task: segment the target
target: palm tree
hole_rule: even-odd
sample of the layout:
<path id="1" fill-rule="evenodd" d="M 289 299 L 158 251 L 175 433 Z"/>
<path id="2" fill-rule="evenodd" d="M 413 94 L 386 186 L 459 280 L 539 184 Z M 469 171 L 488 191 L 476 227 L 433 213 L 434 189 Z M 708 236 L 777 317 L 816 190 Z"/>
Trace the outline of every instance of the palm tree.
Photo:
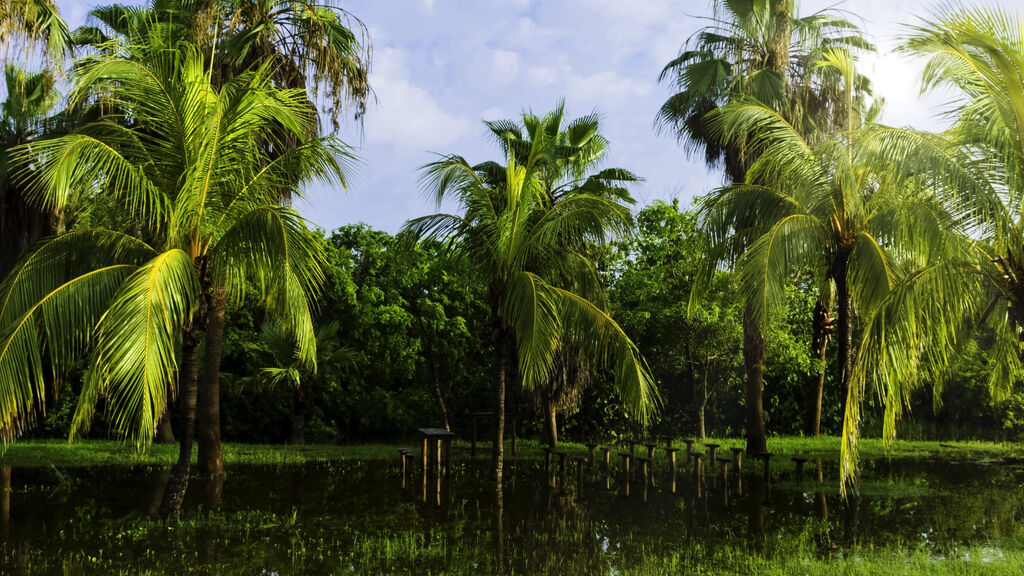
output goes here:
<path id="1" fill-rule="evenodd" d="M 733 183 L 745 182 L 748 168 L 756 158 L 740 138 L 725 144 L 709 132 L 706 117 L 708 113 L 729 102 L 752 97 L 779 112 L 803 133 L 812 133 L 817 126 L 827 126 L 836 118 L 845 118 L 845 99 L 836 97 L 837 87 L 833 75 L 822 75 L 814 65 L 820 52 L 836 47 L 872 49 L 861 37 L 858 27 L 836 12 L 822 11 L 803 17 L 796 15 L 793 0 L 756 0 L 724 1 L 715 0 L 711 23 L 691 37 L 679 55 L 665 66 L 658 80 L 671 82 L 676 92 L 663 104 L 655 120 L 659 128 L 670 131 L 686 144 L 688 153 L 702 153 L 708 166 L 724 165 L 726 178 Z M 747 452 L 757 454 L 766 451 L 762 398 L 764 335 L 749 312 L 743 319 L 744 335 L 743 353 L 746 374 Z M 753 235 L 746 233 L 746 227 L 756 225 L 756 221 L 739 220 L 727 243 L 722 243 L 707 261 L 708 275 L 720 261 L 734 261 L 746 248 Z M 699 294 L 691 296 L 691 304 L 700 301 Z M 722 238 L 726 230 L 717 230 L 712 233 Z"/>
<path id="2" fill-rule="evenodd" d="M 90 364 L 73 422 L 72 438 L 87 430 L 97 398 L 103 396 L 115 430 L 141 449 L 148 445 L 172 389 L 179 395 L 181 434 L 179 456 L 163 511 L 174 515 L 180 505 L 189 475 L 199 373 L 200 342 L 205 339 L 203 390 L 217 390 L 225 310 L 242 302 L 248 285 L 254 287 L 269 315 L 295 335 L 303 361 L 314 360 L 316 346 L 308 300 L 321 281 L 322 248 L 297 213 L 278 204 L 281 187 L 316 179 L 342 183 L 348 150 L 334 138 L 308 138 L 313 119 L 302 91 L 274 88 L 268 65 L 242 74 L 218 89 L 211 82 L 208 63 L 196 49 L 184 44 L 176 50 L 122 46 L 116 54 L 82 61 L 71 100 L 73 106 L 91 101 L 116 112 L 64 136 L 19 147 L 14 151 L 31 204 L 56 210 L 90 194 L 120 201 L 144 228 L 140 236 L 109 229 L 80 228 L 53 238 L 25 257 L 4 284 L 0 301 L 0 427 L 14 434 L 31 421 L 44 396 L 42 350 L 46 348 L 56 375 L 74 358 L 88 352 Z M 277 135 L 282 126 L 300 139 L 301 145 L 269 161 L 253 143 Z M 219 454 L 201 473 L 220 473 L 224 467 Z"/>
<path id="3" fill-rule="evenodd" d="M 28 62 L 35 56 L 40 56 L 45 62 L 58 69 L 64 57 L 71 52 L 72 41 L 70 32 L 55 3 L 51 0 L 0 0 L 0 48 L 3 52 L 5 61 L 16 60 L 20 62 Z"/>
<path id="4" fill-rule="evenodd" d="M 263 364 L 256 375 L 245 380 L 259 384 L 274 386 L 284 386 L 292 390 L 292 419 L 291 444 L 305 444 L 306 410 L 310 385 L 316 382 L 320 371 L 331 365 L 340 365 L 349 370 L 357 365 L 357 356 L 354 350 L 339 345 L 339 326 L 335 321 L 317 326 L 315 331 L 316 345 L 315 363 L 301 356 L 301 351 L 292 333 L 273 322 L 263 322 L 258 343 L 253 347 Z"/>
<path id="5" fill-rule="evenodd" d="M 529 162 L 534 140 L 544 139 L 548 141 L 548 159 L 541 164 L 540 181 L 548 198 L 546 209 L 551 210 L 558 204 L 581 192 L 608 197 L 614 201 L 633 202 L 626 186 L 641 181 L 637 176 L 621 168 L 598 169 L 606 157 L 609 144 L 600 129 L 600 115 L 595 112 L 570 120 L 566 118 L 564 100 L 560 100 L 552 111 L 540 116 L 530 111 L 524 112 L 519 121 L 508 119 L 484 122 L 506 156 L 512 155 L 521 165 Z M 570 409 L 577 404 L 583 390 L 590 382 L 590 365 L 571 340 L 560 341 L 549 376 L 532 390 L 535 403 L 544 417 L 544 428 L 548 445 L 553 449 L 557 443 L 557 412 Z M 492 185 L 500 186 L 504 176 L 504 166 L 495 162 L 481 164 L 481 171 L 488 175 Z M 588 249 L 582 236 L 576 249 L 585 253 Z M 601 300 L 594 303 L 606 309 L 608 304 L 600 293 Z"/>
<path id="6" fill-rule="evenodd" d="M 567 339 L 580 346 L 581 351 L 588 359 L 601 360 L 610 356 L 615 362 L 615 379 L 620 398 L 636 418 L 645 423 L 657 402 L 653 380 L 637 349 L 611 317 L 595 303 L 603 298 L 597 271 L 583 248 L 587 242 L 602 242 L 610 232 L 624 232 L 632 224 L 628 206 L 618 198 L 600 192 L 606 186 L 598 175 L 587 179 L 598 192 L 589 192 L 585 185 L 570 196 L 558 201 L 547 190 L 545 178 L 557 146 L 543 125 L 532 135 L 525 163 L 519 162 L 510 142 L 503 178 L 499 178 L 495 162 L 473 166 L 460 156 L 448 156 L 424 167 L 423 182 L 439 202 L 453 195 L 461 208 L 461 214 L 436 214 L 412 220 L 406 227 L 415 234 L 443 238 L 478 265 L 487 281 L 492 324 L 491 337 L 495 355 L 494 396 L 496 420 L 493 454 L 496 478 L 500 496 L 503 462 L 504 415 L 507 377 L 515 369 L 526 391 L 538 386 L 551 374 L 559 344 Z"/>
<path id="7" fill-rule="evenodd" d="M 268 66 L 271 81 L 276 87 L 301 92 L 313 121 L 309 126 L 309 134 L 299 135 L 286 128 L 253 143 L 261 147 L 264 158 L 270 162 L 294 149 L 305 139 L 321 132 L 316 102 L 326 100 L 328 114 L 336 130 L 338 117 L 348 102 L 355 106 L 357 119 L 362 116 L 370 90 L 367 80 L 370 56 L 368 35 L 362 22 L 330 1 L 316 2 L 305 0 L 169 0 L 152 2 L 143 8 L 115 4 L 94 9 L 90 14 L 103 25 L 97 28 L 84 27 L 75 32 L 78 40 L 98 48 L 110 45 L 110 38 L 119 37 L 135 45 L 165 38 L 184 38 L 204 52 L 212 52 L 211 83 L 218 87 L 232 80 L 236 75 L 257 66 Z M 199 466 L 201 471 L 217 473 L 221 468 L 219 390 L 204 387 L 199 397 Z M 299 182 L 280 182 L 281 202 L 290 204 L 292 191 Z"/>
<path id="8" fill-rule="evenodd" d="M 954 232 L 955 221 L 932 189 L 915 180 L 900 178 L 875 160 L 872 129 L 858 133 L 859 121 L 851 116 L 850 126 L 835 134 L 810 141 L 772 109 L 758 102 L 736 102 L 722 107 L 708 118 L 712 132 L 746 139 L 746 145 L 758 156 L 747 173 L 747 182 L 719 189 L 710 197 L 708 219 L 718 230 L 746 215 L 756 214 L 760 226 L 749 229 L 757 235 L 736 265 L 750 312 L 758 326 L 765 326 L 769 313 L 784 306 L 785 291 L 795 275 L 809 270 L 826 293 L 835 294 L 837 310 L 838 380 L 847 399 L 844 405 L 844 439 L 851 435 L 850 421 L 859 419 L 860 386 L 867 374 L 886 367 L 858 359 L 856 376 L 853 328 L 855 312 L 864 317 L 869 328 L 860 355 L 877 357 L 876 347 L 886 343 L 871 332 L 878 323 L 893 322 L 892 302 L 901 298 L 907 286 L 938 269 L 963 261 L 964 244 Z M 833 50 L 819 66 L 837 69 L 851 94 L 856 77 L 849 53 Z M 905 352 L 934 348 L 904 332 L 889 335 Z M 958 291 L 946 292 L 947 297 L 936 297 L 945 307 Z M 911 385 L 915 380 L 903 374 L 894 377 Z M 866 120 L 873 120 L 878 108 L 872 108 Z"/>
<path id="9" fill-rule="evenodd" d="M 895 435 L 895 425 L 914 386 L 929 381 L 940 392 L 949 350 L 957 343 L 959 334 L 974 324 L 985 324 L 995 339 L 990 352 L 990 388 L 996 400 L 1007 395 L 1024 374 L 1022 351 L 1024 316 L 1024 190 L 1022 184 L 1024 144 L 1019 128 L 1024 122 L 1024 51 L 1021 36 L 1024 20 L 996 8 L 954 8 L 912 28 L 901 50 L 927 59 L 923 75 L 923 90 L 944 89 L 950 100 L 947 110 L 953 126 L 943 134 L 932 134 L 905 128 L 881 127 L 873 131 L 868 144 L 869 160 L 902 181 L 932 187 L 954 213 L 956 229 L 965 235 L 961 257 L 944 265 L 924 268 L 893 291 L 865 327 L 844 420 L 843 479 L 854 476 L 860 403 L 870 383 L 885 402 L 884 438 L 891 442 Z"/>

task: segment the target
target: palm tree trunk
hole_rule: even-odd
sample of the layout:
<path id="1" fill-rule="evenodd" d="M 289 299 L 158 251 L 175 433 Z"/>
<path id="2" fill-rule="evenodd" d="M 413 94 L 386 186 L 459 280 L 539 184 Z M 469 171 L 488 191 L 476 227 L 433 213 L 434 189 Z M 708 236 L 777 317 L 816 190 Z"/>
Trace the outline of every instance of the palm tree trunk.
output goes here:
<path id="1" fill-rule="evenodd" d="M 503 460 L 504 452 L 503 447 L 505 416 L 506 381 L 510 365 L 511 349 L 510 336 L 504 323 L 498 316 L 496 306 L 493 315 L 492 338 L 495 354 L 494 407 L 495 421 L 492 452 L 497 492 L 499 500 L 502 492 Z"/>
<path id="2" fill-rule="evenodd" d="M 292 421 L 291 444 L 305 444 L 305 439 L 304 435 L 305 427 L 305 421 L 306 403 L 303 389 L 300 385 L 295 387 L 293 391 L 292 412 Z"/>
<path id="3" fill-rule="evenodd" d="M 172 467 L 168 484 L 163 496 L 163 501 L 160 507 L 160 514 L 164 517 L 175 517 L 179 514 L 189 481 L 195 424 L 199 361 L 199 336 L 197 327 L 189 327 L 184 330 L 182 341 L 182 359 L 179 371 L 179 393 L 178 404 L 180 429 L 179 454 L 176 464 Z"/>
<path id="4" fill-rule="evenodd" d="M 838 359 L 840 394 L 840 414 L 845 415 L 848 398 L 850 380 L 852 373 L 853 360 L 852 339 L 852 312 L 847 273 L 849 253 L 844 251 L 837 257 L 834 280 L 836 285 L 837 299 L 838 350 Z"/>
<path id="5" fill-rule="evenodd" d="M 763 372 L 764 336 L 748 310 L 744 314 L 743 326 L 744 336 L 743 351 L 746 376 L 746 413 L 747 443 L 746 450 L 748 455 L 756 455 L 767 452 L 765 427 L 763 417 L 763 400 L 762 396 Z"/>
<path id="6" fill-rule="evenodd" d="M 829 338 L 829 326 L 831 314 L 826 304 L 819 300 L 814 307 L 813 318 L 812 354 L 820 361 L 820 369 L 813 382 L 811 389 L 807 428 L 807 435 L 818 438 L 820 432 L 824 385 L 826 376 L 826 359 L 827 345 Z"/>
<path id="7" fill-rule="evenodd" d="M 557 445 L 557 419 L 556 408 L 550 393 L 546 393 L 544 397 L 544 415 L 545 419 L 544 423 L 545 429 L 546 442 L 550 448 L 555 449 Z"/>
<path id="8" fill-rule="evenodd" d="M 203 369 L 202 390 L 199 396 L 198 412 L 199 420 L 198 449 L 198 472 L 203 475 L 219 475 L 224 473 L 220 430 L 219 385 L 220 365 L 223 342 L 226 307 L 226 295 L 222 289 L 215 289 L 209 294 L 207 314 L 205 350 Z"/>

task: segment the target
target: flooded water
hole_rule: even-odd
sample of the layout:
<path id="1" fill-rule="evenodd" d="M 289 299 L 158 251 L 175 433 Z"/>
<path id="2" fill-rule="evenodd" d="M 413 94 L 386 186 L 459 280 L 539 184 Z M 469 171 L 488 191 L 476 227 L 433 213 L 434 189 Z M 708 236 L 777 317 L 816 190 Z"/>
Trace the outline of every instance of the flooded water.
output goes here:
<path id="1" fill-rule="evenodd" d="M 169 471 L 149 468 L 0 469 L 0 484 L 9 485 L 0 502 L 0 574 L 380 574 L 615 574 L 628 572 L 653 557 L 693 550 L 710 557 L 718 550 L 761 555 L 795 554 L 815 558 L 849 557 L 863 550 L 890 547 L 922 551 L 939 559 L 969 547 L 997 557 L 1005 547 L 1019 547 L 1024 535 L 1024 467 L 991 464 L 912 461 L 866 463 L 860 497 L 839 499 L 834 462 L 809 461 L 799 482 L 789 462 L 766 485 L 759 462 L 745 462 L 742 476 L 731 466 L 726 477 L 717 464 L 697 481 L 691 466 L 680 465 L 674 477 L 661 457 L 646 483 L 636 461 L 628 484 L 618 461 L 606 472 L 601 464 L 586 466 L 580 479 L 573 461 L 546 471 L 543 461 L 514 461 L 508 466 L 500 511 L 487 459 L 456 458 L 454 468 L 440 477 L 415 470 L 403 477 L 396 460 L 271 467 L 234 466 L 223 480 L 192 480 L 180 523 L 170 525 L 151 519 L 159 506 Z"/>

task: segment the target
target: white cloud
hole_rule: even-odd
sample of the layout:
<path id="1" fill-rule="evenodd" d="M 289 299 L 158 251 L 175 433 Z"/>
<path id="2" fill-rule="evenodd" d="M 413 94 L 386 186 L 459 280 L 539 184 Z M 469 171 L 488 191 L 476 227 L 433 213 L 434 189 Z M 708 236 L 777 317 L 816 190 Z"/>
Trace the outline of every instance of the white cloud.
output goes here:
<path id="1" fill-rule="evenodd" d="M 501 49 L 495 49 L 491 51 L 491 75 L 492 79 L 501 84 L 508 84 L 514 82 L 518 75 L 520 66 L 518 53 L 509 50 Z"/>
<path id="2" fill-rule="evenodd" d="M 441 150 L 466 134 L 471 124 L 467 118 L 445 111 L 426 89 L 412 82 L 401 51 L 395 48 L 383 48 L 376 53 L 375 68 L 370 79 L 379 101 L 370 107 L 366 119 L 366 134 L 368 142 L 386 142 L 402 148 L 426 150 Z"/>

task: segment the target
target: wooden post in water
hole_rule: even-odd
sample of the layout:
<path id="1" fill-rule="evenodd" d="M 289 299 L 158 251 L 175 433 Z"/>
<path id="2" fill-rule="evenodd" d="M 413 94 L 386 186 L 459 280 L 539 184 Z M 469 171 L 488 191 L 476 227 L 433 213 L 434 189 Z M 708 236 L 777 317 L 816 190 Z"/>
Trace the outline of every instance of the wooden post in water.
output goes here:
<path id="1" fill-rule="evenodd" d="M 760 455 L 763 461 L 763 471 L 764 481 L 766 485 L 770 484 L 771 478 L 771 466 L 770 462 L 773 454 L 769 452 L 765 452 Z"/>
<path id="2" fill-rule="evenodd" d="M 692 456 L 692 446 L 694 441 L 691 439 L 684 439 L 684 442 L 686 446 L 686 452 L 687 460 L 689 460 Z"/>
<path id="3" fill-rule="evenodd" d="M 744 449 L 735 447 L 730 449 L 733 455 L 733 461 L 737 474 L 741 476 L 742 470 L 742 457 Z"/>
<path id="4" fill-rule="evenodd" d="M 577 456 L 572 458 L 576 462 L 577 468 L 577 494 L 580 499 L 583 495 L 584 477 L 584 466 L 589 460 L 585 457 Z"/>
<path id="5" fill-rule="evenodd" d="M 706 444 L 708 451 L 709 458 L 709 462 L 713 474 L 713 466 L 716 461 L 716 454 L 717 448 L 721 445 L 713 443 L 708 443 L 710 444 Z"/>
<path id="6" fill-rule="evenodd" d="M 610 458 L 611 448 L 606 446 L 602 448 L 603 456 L 604 468 L 606 472 L 610 469 Z"/>

